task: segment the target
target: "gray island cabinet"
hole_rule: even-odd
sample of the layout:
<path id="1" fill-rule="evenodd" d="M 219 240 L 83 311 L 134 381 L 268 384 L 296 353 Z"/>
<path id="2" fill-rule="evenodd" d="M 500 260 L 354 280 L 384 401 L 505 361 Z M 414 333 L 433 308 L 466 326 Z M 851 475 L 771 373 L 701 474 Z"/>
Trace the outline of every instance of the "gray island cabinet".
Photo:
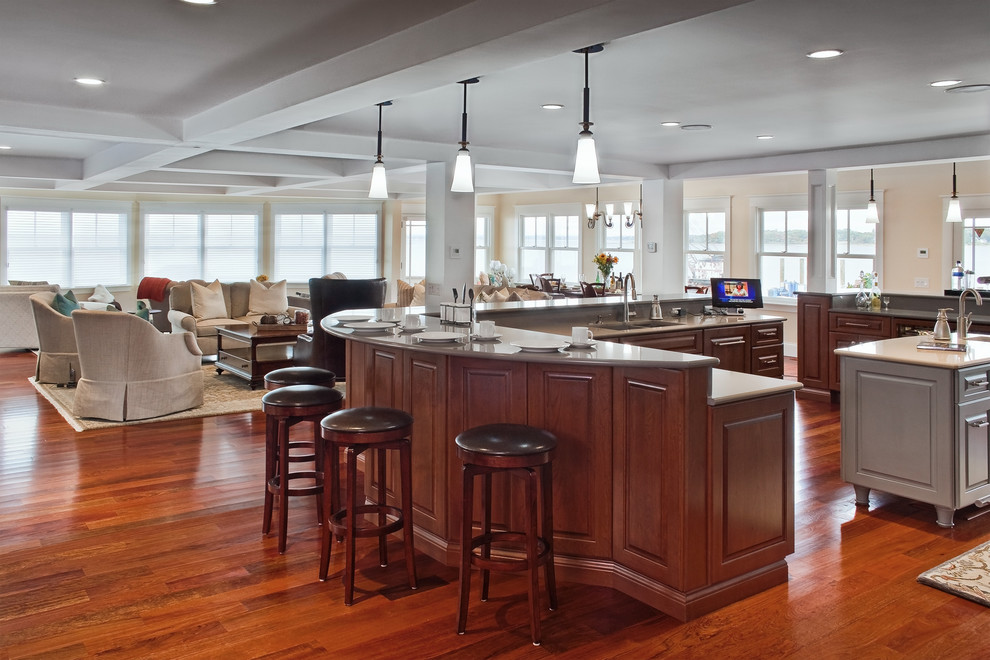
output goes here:
<path id="1" fill-rule="evenodd" d="M 841 478 L 854 485 L 857 504 L 868 505 L 871 488 L 934 505 L 939 526 L 952 527 L 955 511 L 971 505 L 981 507 L 990 504 L 990 336 L 970 336 L 965 352 L 922 350 L 916 346 L 926 337 L 905 337 L 868 343 L 837 350 L 841 373 Z"/>

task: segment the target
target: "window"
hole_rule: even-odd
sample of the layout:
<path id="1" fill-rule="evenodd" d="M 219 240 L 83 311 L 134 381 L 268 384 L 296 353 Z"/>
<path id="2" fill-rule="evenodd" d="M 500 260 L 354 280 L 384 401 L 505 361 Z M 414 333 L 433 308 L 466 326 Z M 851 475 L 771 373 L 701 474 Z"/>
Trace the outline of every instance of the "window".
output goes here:
<path id="1" fill-rule="evenodd" d="M 181 204 L 152 204 L 143 208 L 144 228 L 144 273 L 151 276 L 167 276 L 176 280 L 195 279 L 232 281 L 251 279 L 260 273 L 259 244 L 260 206 L 235 206 L 209 207 Z"/>
<path id="2" fill-rule="evenodd" d="M 808 212 L 806 208 L 796 209 L 781 209 L 757 208 L 758 230 L 758 254 L 759 272 L 765 296 L 772 297 L 794 297 L 797 291 L 806 291 L 807 283 L 808 237 Z"/>
<path id="3" fill-rule="evenodd" d="M 482 272 L 488 273 L 490 263 L 493 258 L 492 250 L 493 238 L 492 234 L 494 209 L 479 207 L 476 210 L 474 248 L 474 264 L 475 274 Z"/>
<path id="4" fill-rule="evenodd" d="M 607 227 L 604 222 L 600 222 L 601 232 L 600 239 L 602 247 L 601 251 L 608 252 L 619 259 L 613 269 L 613 274 L 617 275 L 633 272 L 635 265 L 635 252 L 637 244 L 637 235 L 638 221 L 631 227 L 627 227 L 625 223 L 625 217 L 620 214 L 613 217 L 612 227 Z M 621 207 L 621 203 L 616 205 Z"/>
<path id="5" fill-rule="evenodd" d="M 731 197 L 721 197 L 684 199 L 684 222 L 685 284 L 708 286 L 712 277 L 724 277 L 729 271 L 728 255 Z"/>
<path id="6" fill-rule="evenodd" d="M 128 227 L 130 216 L 130 203 L 59 200 L 13 200 L 4 205 L 4 220 L 6 280 L 46 281 L 69 287 L 88 287 L 100 284 L 113 286 L 130 284 Z"/>
<path id="7" fill-rule="evenodd" d="M 341 272 L 351 279 L 379 278 L 379 236 L 379 205 L 341 205 L 332 207 L 307 205 L 286 205 L 273 207 L 274 263 L 274 278 L 305 283 L 311 278 L 334 272 Z"/>
<path id="8" fill-rule="evenodd" d="M 963 222 L 952 229 L 960 236 L 961 249 L 957 252 L 961 255 L 962 266 L 967 273 L 971 272 L 977 275 L 990 275 L 990 230 L 990 206 L 984 209 L 966 208 L 962 209 Z M 976 286 L 975 280 L 970 278 L 969 285 Z"/>
<path id="9" fill-rule="evenodd" d="M 425 216 L 404 216 L 402 220 L 402 267 L 403 279 L 408 282 L 418 282 L 426 278 L 426 221 Z"/>
<path id="10" fill-rule="evenodd" d="M 580 268 L 580 239 L 581 217 L 576 213 L 570 214 L 565 209 L 545 211 L 523 208 L 518 210 L 520 219 L 520 280 L 531 274 L 551 272 L 556 276 L 573 282 L 578 279 Z"/>

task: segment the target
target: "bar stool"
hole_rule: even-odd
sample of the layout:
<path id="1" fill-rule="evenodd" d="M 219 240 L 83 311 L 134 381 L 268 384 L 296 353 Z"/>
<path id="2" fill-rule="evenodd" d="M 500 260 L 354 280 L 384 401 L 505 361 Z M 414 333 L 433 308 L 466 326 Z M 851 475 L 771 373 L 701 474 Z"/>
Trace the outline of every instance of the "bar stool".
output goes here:
<path id="1" fill-rule="evenodd" d="M 338 411 L 325 417 L 321 422 L 323 439 L 328 443 L 324 453 L 325 471 L 331 469 L 328 457 L 335 456 L 340 448 L 345 449 L 345 497 L 342 509 L 334 507 L 328 494 L 324 493 L 325 506 L 332 510 L 323 532 L 319 578 L 323 582 L 327 579 L 331 549 L 331 535 L 345 539 L 345 566 L 343 577 L 346 606 L 353 603 L 356 537 L 378 536 L 380 566 L 387 566 L 387 536 L 393 532 L 403 529 L 405 559 L 410 588 L 417 589 L 412 526 L 412 478 L 410 437 L 414 419 L 404 411 L 383 407 L 358 407 Z M 364 504 L 365 497 L 357 491 L 357 457 L 366 450 L 376 450 L 378 492 L 376 504 Z M 386 504 L 386 450 L 398 450 L 400 460 L 401 508 Z M 363 514 L 377 514 L 377 523 L 369 521 Z M 387 522 L 387 514 L 396 517 L 392 523 Z"/>
<path id="2" fill-rule="evenodd" d="M 463 486 L 460 573 L 460 596 L 458 610 L 458 635 L 465 632 L 469 598 L 471 566 L 481 568 L 482 578 L 481 601 L 487 601 L 490 571 L 529 572 L 528 591 L 533 645 L 541 645 L 538 566 L 543 565 L 551 612 L 557 608 L 553 542 L 552 463 L 556 452 L 557 438 L 548 431 L 520 424 L 490 424 L 466 430 L 456 437 L 457 455 L 462 461 Z M 525 477 L 525 531 L 491 531 L 491 487 L 493 474 L 507 471 Z M 474 476 L 483 475 L 481 535 L 472 536 L 474 497 Z M 537 499 L 542 499 L 542 535 L 538 534 L 537 515 Z M 512 556 L 502 553 L 497 557 L 492 557 L 493 546 L 525 557 Z"/>
<path id="3" fill-rule="evenodd" d="M 323 523 L 324 459 L 319 422 L 326 415 L 340 409 L 343 404 L 343 393 L 332 388 L 315 385 L 291 385 L 270 391 L 262 397 L 262 408 L 266 415 L 266 428 L 265 497 L 263 519 L 263 535 L 270 533 L 274 496 L 279 495 L 279 526 L 278 549 L 280 554 L 284 554 L 286 546 L 288 497 L 310 495 L 316 496 L 318 523 Z M 289 441 L 290 426 L 303 421 L 313 422 L 313 437 L 309 440 Z M 288 463 L 314 461 L 313 470 L 290 471 Z M 290 481 L 310 478 L 314 483 L 308 486 L 290 487 Z M 293 449 L 309 450 L 305 453 L 291 453 Z M 332 462 L 336 465 L 336 454 Z"/>
<path id="4" fill-rule="evenodd" d="M 295 366 L 274 370 L 266 374 L 264 378 L 266 390 L 273 390 L 281 387 L 295 385 L 317 385 L 332 388 L 336 383 L 336 375 L 331 371 L 321 368 L 306 366 Z"/>

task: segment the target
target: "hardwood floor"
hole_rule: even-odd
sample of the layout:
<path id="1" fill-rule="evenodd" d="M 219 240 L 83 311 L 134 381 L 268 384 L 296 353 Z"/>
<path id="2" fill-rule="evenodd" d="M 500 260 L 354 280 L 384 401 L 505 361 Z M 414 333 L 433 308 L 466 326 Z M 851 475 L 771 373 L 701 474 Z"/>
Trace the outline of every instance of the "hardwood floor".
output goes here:
<path id="1" fill-rule="evenodd" d="M 869 511 L 854 506 L 852 488 L 838 479 L 838 406 L 799 400 L 797 407 L 796 552 L 789 557 L 789 582 L 684 625 L 612 590 L 561 582 L 558 611 L 543 613 L 543 646 L 530 645 L 523 578 L 494 576 L 490 602 L 477 601 L 477 577 L 466 635 L 456 636 L 457 571 L 418 555 L 419 591 L 408 591 L 401 561 L 380 569 L 374 539 L 359 539 L 359 563 L 354 606 L 344 607 L 340 580 L 317 581 L 319 538 L 311 503 L 291 502 L 288 553 L 278 556 L 275 537 L 261 536 L 264 419 L 261 412 L 77 433 L 28 384 L 35 359 L 27 352 L 0 355 L 0 658 L 317 658 L 461 658 L 558 656 L 564 658 L 990 658 L 990 609 L 916 583 L 919 573 L 990 538 L 990 515 L 961 521 L 950 531 L 936 526 L 932 507 L 876 493 Z M 332 577 L 340 576 L 342 556 L 337 547 L 331 563 Z M 400 558 L 400 541 L 394 540 L 389 549 Z"/>

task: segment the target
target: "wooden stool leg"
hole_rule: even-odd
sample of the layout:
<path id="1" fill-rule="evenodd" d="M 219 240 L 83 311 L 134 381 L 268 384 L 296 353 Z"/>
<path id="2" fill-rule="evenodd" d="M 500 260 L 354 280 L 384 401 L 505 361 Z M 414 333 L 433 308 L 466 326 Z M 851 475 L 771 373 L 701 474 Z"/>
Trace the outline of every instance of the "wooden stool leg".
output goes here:
<path id="1" fill-rule="evenodd" d="M 353 602 L 356 545 L 356 521 L 357 489 L 356 470 L 357 450 L 353 447 L 347 447 L 345 451 L 346 471 L 346 478 L 345 504 L 346 508 L 345 555 L 344 585 L 345 595 L 344 600 L 346 605 L 350 606 Z"/>
<path id="2" fill-rule="evenodd" d="M 541 639 L 539 601 L 539 575 L 537 558 L 538 554 L 537 515 L 538 511 L 537 502 L 537 493 L 538 475 L 536 470 L 531 468 L 526 470 L 526 494 L 527 528 L 526 550 L 529 585 L 528 591 L 531 622 L 531 629 L 532 641 L 534 645 L 540 645 Z"/>
<path id="3" fill-rule="evenodd" d="M 288 499 L 287 493 L 289 486 L 289 427 L 288 418 L 281 417 L 276 421 L 279 455 L 279 463 L 278 467 L 279 477 L 279 531 L 278 550 L 280 554 L 284 554 L 286 549 L 287 529 Z"/>
<path id="4" fill-rule="evenodd" d="M 407 571 L 410 587 L 414 591 L 418 586 L 414 554 L 414 541 L 413 526 L 411 444 L 407 438 L 400 446 L 400 469 L 401 487 L 404 547 L 406 559 Z"/>
<path id="5" fill-rule="evenodd" d="M 270 532 L 274 495 L 268 487 L 276 473 L 277 459 L 277 445 L 275 419 L 272 415 L 266 415 L 266 433 L 265 440 L 266 444 L 265 465 L 265 477 L 264 491 L 265 495 L 263 517 L 263 534 L 267 535 Z"/>
<path id="6" fill-rule="evenodd" d="M 552 463 L 547 463 L 542 467 L 541 484 L 543 496 L 543 535 L 547 548 L 546 563 L 544 564 L 545 578 L 549 598 L 550 610 L 557 610 L 557 597 L 555 575 L 554 533 L 553 520 L 552 471 Z"/>
<path id="7" fill-rule="evenodd" d="M 482 498 L 482 520 L 481 533 L 487 537 L 491 535 L 491 503 L 492 481 L 492 473 L 489 471 L 483 475 Z M 482 602 L 487 602 L 489 594 L 490 576 L 490 570 L 483 566 L 481 570 L 482 582 L 481 598 Z M 485 543 L 481 549 L 481 556 L 485 559 L 489 559 L 491 555 L 491 543 Z"/>
<path id="8" fill-rule="evenodd" d="M 384 508 L 387 502 L 386 473 L 386 449 L 379 448 L 376 453 L 377 481 L 377 490 L 378 518 L 377 523 L 379 527 L 383 527 L 387 523 L 386 514 Z M 388 563 L 387 539 L 385 534 L 379 534 L 379 562 L 381 567 L 386 567 Z"/>
<path id="9" fill-rule="evenodd" d="M 328 471 L 332 471 L 329 488 L 325 485 L 322 497 L 324 504 L 324 511 L 327 517 L 324 521 L 322 533 L 319 575 L 320 582 L 327 579 L 332 542 L 331 538 L 332 532 L 329 517 L 338 511 L 339 467 L 338 446 L 328 439 L 325 443 L 323 458 L 324 462 L 324 476 Z"/>
<path id="10" fill-rule="evenodd" d="M 471 574 L 471 548 L 473 512 L 474 472 L 469 465 L 465 464 L 462 467 L 462 507 L 460 565 L 460 589 L 458 609 L 458 621 L 457 630 L 458 634 L 465 634 Z"/>
<path id="11" fill-rule="evenodd" d="M 325 481 L 324 462 L 323 457 L 324 449 L 324 445 L 321 434 L 320 419 L 313 419 L 314 466 L 315 478 L 317 483 L 322 483 L 324 490 L 328 487 Z M 316 499 L 317 521 L 319 525 L 324 525 L 324 500 L 322 493 L 317 495 Z"/>

